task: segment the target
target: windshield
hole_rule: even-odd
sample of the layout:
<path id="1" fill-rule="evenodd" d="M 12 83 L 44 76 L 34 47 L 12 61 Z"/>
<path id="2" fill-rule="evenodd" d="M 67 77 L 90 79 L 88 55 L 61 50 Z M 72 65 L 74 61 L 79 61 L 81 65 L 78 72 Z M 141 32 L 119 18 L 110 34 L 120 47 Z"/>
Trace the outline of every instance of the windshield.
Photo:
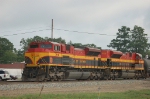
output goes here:
<path id="1" fill-rule="evenodd" d="M 44 48 L 52 48 L 52 45 L 50 44 L 41 44 L 41 46 L 39 47 Z"/>
<path id="2" fill-rule="evenodd" d="M 30 48 L 38 48 L 38 45 L 30 45 Z"/>

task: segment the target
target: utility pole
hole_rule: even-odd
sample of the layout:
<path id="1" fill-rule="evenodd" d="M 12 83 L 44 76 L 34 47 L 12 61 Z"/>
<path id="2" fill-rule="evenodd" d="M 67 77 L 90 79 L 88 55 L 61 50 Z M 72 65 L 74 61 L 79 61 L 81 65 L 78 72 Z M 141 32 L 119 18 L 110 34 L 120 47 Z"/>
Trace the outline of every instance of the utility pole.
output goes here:
<path id="1" fill-rule="evenodd" d="M 53 20 L 52 18 L 52 22 L 51 31 L 51 39 L 53 39 Z"/>

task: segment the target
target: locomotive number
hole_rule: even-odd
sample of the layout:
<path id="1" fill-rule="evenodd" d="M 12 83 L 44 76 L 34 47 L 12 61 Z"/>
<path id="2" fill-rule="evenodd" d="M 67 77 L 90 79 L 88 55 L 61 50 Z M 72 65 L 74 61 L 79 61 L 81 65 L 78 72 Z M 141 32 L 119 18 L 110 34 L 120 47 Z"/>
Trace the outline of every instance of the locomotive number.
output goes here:
<path id="1" fill-rule="evenodd" d="M 59 56 L 58 52 L 57 54 L 56 52 L 56 56 Z"/>

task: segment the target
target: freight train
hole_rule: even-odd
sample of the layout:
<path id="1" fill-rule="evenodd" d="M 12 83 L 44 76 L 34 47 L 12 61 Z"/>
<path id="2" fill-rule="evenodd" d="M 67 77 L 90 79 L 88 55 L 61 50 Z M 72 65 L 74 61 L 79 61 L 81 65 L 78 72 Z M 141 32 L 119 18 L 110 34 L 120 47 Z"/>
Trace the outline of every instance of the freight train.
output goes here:
<path id="1" fill-rule="evenodd" d="M 133 79 L 146 78 L 149 76 L 150 72 L 150 59 L 143 59 L 141 54 L 128 52 L 124 53 L 119 51 L 110 50 L 85 47 L 76 48 L 72 45 L 70 45 L 59 43 L 47 41 L 39 41 L 41 42 L 35 41 L 37 42 L 31 42 L 26 52 L 25 53 L 25 68 L 23 69 L 22 78 L 23 81 L 60 81 L 66 79 L 87 80 L 98 80 L 105 79 L 110 80 L 108 79 L 114 80 L 117 78 L 129 79 Z"/>

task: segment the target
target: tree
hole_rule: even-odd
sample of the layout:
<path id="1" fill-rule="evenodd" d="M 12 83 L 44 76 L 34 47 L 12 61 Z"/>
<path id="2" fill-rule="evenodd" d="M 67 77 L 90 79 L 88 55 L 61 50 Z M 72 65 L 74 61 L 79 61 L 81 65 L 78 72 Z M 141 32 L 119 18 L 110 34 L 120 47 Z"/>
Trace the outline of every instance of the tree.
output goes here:
<path id="1" fill-rule="evenodd" d="M 80 43 L 72 43 L 72 45 L 76 48 L 80 48 L 84 46 Z"/>
<path id="2" fill-rule="evenodd" d="M 15 50 L 13 45 L 8 39 L 4 38 L 0 38 L 0 63 L 9 63 L 16 62 L 16 56 L 15 51 L 17 50 Z"/>
<path id="3" fill-rule="evenodd" d="M 96 48 L 96 45 L 94 44 L 86 44 L 82 46 L 88 47 L 95 48 Z"/>
<path id="4" fill-rule="evenodd" d="M 71 42 L 72 45 L 77 48 L 86 48 L 84 47 L 96 48 L 101 49 L 101 47 L 98 47 L 94 44 L 88 44 L 76 43 L 72 43 L 70 40 L 69 44 Z"/>
<path id="5" fill-rule="evenodd" d="M 52 41 L 60 43 L 66 44 L 65 40 L 60 37 L 58 38 L 53 38 Z M 50 41 L 51 41 L 51 40 L 50 39 Z"/>
<path id="6" fill-rule="evenodd" d="M 135 52 L 140 53 L 145 56 L 147 51 L 148 51 L 149 47 L 148 41 L 147 34 L 144 33 L 144 29 L 141 27 L 135 25 L 133 30 L 131 30 L 131 40 L 129 46 L 131 52 Z"/>
<path id="7" fill-rule="evenodd" d="M 43 38 L 38 36 L 34 36 L 33 38 L 29 38 L 25 39 L 23 38 L 21 39 L 20 44 L 22 47 L 21 49 L 23 49 L 21 50 L 25 52 L 27 49 L 30 43 L 34 41 L 44 41 L 44 39 Z"/>
<path id="8" fill-rule="evenodd" d="M 73 44 L 71 40 L 66 44 L 72 45 Z"/>
<path id="9" fill-rule="evenodd" d="M 128 46 L 130 42 L 129 36 L 130 38 L 129 34 L 130 32 L 130 28 L 125 26 L 122 26 L 121 29 L 118 29 L 118 33 L 116 33 L 117 35 L 116 39 L 111 40 L 111 43 L 108 45 L 106 46 L 111 47 L 118 50 L 123 52 L 127 52 L 128 50 Z"/>
<path id="10" fill-rule="evenodd" d="M 131 29 L 125 26 L 122 26 L 122 28 L 117 30 L 120 31 L 117 34 L 117 35 L 116 39 L 111 40 L 111 43 L 108 45 L 106 46 L 111 47 L 119 51 L 126 52 L 134 52 L 139 53 L 143 55 L 145 55 L 147 53 L 150 46 L 150 44 L 148 44 L 147 34 L 144 33 L 144 29 L 141 27 L 139 27 L 135 25 L 133 30 L 129 30 Z"/>
<path id="11" fill-rule="evenodd" d="M 17 56 L 17 60 L 16 58 L 17 62 L 23 62 L 25 60 L 24 57 L 24 51 L 20 49 L 19 49 L 16 54 Z"/>
<path id="12" fill-rule="evenodd" d="M 3 54 L 3 58 L 2 59 L 4 60 L 1 62 L 5 64 L 10 63 L 17 62 L 17 55 L 10 50 L 6 50 L 4 56 Z"/>

